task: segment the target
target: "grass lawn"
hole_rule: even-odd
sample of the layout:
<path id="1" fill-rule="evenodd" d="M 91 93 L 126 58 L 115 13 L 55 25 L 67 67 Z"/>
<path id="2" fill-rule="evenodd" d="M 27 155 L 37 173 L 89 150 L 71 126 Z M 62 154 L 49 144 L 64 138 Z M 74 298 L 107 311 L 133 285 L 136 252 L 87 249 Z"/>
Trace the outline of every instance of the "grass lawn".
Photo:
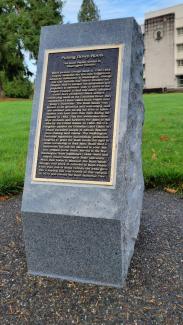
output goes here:
<path id="1" fill-rule="evenodd" d="M 25 170 L 26 157 L 27 151 L 29 131 L 29 127 L 31 114 L 32 101 L 12 101 L 10 102 L 6 101 L 4 102 L 0 102 L 0 194 L 15 193 L 21 190 L 23 186 L 23 182 Z"/>
<path id="2" fill-rule="evenodd" d="M 145 181 L 147 187 L 162 186 L 160 187 L 171 186 L 180 187 L 183 182 L 183 93 L 175 94 L 153 94 L 144 96 L 145 106 L 145 122 L 143 136 L 143 165 Z M 10 102 L 0 102 L 0 194 L 15 193 L 21 190 L 23 186 L 23 181 L 25 170 L 25 166 L 28 141 L 29 128 L 31 113 L 31 101 L 14 101 Z"/>
<path id="3" fill-rule="evenodd" d="M 143 133 L 143 166 L 145 181 L 147 187 L 158 186 L 169 186 L 169 185 L 181 188 L 183 183 L 183 93 L 172 93 L 170 94 L 152 94 L 144 96 L 145 108 L 145 121 Z"/>

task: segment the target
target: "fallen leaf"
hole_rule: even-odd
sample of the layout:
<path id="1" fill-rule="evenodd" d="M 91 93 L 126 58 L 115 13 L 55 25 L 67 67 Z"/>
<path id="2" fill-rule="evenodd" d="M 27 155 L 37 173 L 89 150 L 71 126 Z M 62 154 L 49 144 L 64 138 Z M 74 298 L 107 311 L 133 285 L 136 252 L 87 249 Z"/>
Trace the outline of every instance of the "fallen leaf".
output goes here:
<path id="1" fill-rule="evenodd" d="M 67 286 L 70 288 L 74 288 L 76 286 L 74 282 L 70 282 L 70 284 L 69 282 Z"/>
<path id="2" fill-rule="evenodd" d="M 143 309 L 144 311 L 148 311 L 151 310 L 151 307 L 144 307 Z"/>
<path id="3" fill-rule="evenodd" d="M 153 153 L 152 158 L 152 160 L 157 160 L 157 158 L 156 153 Z"/>
<path id="4" fill-rule="evenodd" d="M 147 301 L 149 302 L 147 303 L 156 304 L 156 301 L 153 299 Z"/>
<path id="5" fill-rule="evenodd" d="M 166 135 L 161 135 L 160 137 L 160 141 L 168 141 L 169 139 L 170 138 Z"/>
<path id="6" fill-rule="evenodd" d="M 152 155 L 151 159 L 153 160 L 157 160 L 157 155 L 154 149 L 152 149 Z"/>
<path id="7" fill-rule="evenodd" d="M 14 314 L 12 306 L 10 304 L 9 309 L 10 310 L 9 314 L 12 315 Z"/>
<path id="8" fill-rule="evenodd" d="M 177 193 L 178 190 L 177 189 L 169 188 L 165 187 L 164 190 L 165 191 L 169 193 L 173 194 Z"/>
<path id="9" fill-rule="evenodd" d="M 20 224 L 21 222 L 21 218 L 20 214 L 17 214 L 16 216 L 16 220 L 17 224 Z"/>
<path id="10" fill-rule="evenodd" d="M 9 199 L 9 196 L 5 195 L 1 195 L 3 196 L 0 196 L 0 201 L 5 201 Z"/>
<path id="11" fill-rule="evenodd" d="M 151 159 L 153 160 L 157 160 L 158 158 L 155 150 L 154 149 L 150 149 L 152 150 L 152 154 Z"/>

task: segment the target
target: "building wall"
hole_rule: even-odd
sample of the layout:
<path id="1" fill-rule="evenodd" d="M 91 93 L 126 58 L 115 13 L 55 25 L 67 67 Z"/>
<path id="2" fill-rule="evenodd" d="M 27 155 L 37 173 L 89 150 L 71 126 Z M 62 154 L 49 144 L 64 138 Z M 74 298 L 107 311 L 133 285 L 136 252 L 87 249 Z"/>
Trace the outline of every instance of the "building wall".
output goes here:
<path id="1" fill-rule="evenodd" d="M 145 21 L 145 88 L 174 88 L 176 85 L 176 80 L 174 72 L 174 23 L 175 21 L 174 14 L 170 14 L 159 17 L 152 18 Z"/>
<path id="2" fill-rule="evenodd" d="M 149 89 L 156 88 L 172 88 L 183 87 L 183 33 L 178 32 L 178 28 L 183 28 L 183 4 L 168 8 L 155 12 L 147 13 L 145 16 L 144 36 L 145 44 L 144 69 L 145 88 Z"/>
<path id="3" fill-rule="evenodd" d="M 177 18 L 175 22 L 175 72 L 176 76 L 182 76 L 183 79 L 183 66 L 177 64 L 178 59 L 179 60 L 183 60 L 183 5 L 182 7 L 182 11 L 178 12 L 176 16 Z M 178 29 L 180 28 L 182 29 L 182 33 L 178 33 Z M 178 46 L 181 46 L 182 50 L 180 51 L 178 50 Z"/>

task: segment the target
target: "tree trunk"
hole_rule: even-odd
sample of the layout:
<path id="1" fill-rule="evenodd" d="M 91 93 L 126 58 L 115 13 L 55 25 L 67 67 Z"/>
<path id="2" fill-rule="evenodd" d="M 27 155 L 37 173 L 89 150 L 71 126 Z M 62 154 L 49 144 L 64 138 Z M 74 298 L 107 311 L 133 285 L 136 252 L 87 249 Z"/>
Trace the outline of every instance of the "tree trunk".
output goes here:
<path id="1" fill-rule="evenodd" d="M 3 98 L 4 97 L 4 93 L 1 83 L 0 85 L 0 98 Z"/>

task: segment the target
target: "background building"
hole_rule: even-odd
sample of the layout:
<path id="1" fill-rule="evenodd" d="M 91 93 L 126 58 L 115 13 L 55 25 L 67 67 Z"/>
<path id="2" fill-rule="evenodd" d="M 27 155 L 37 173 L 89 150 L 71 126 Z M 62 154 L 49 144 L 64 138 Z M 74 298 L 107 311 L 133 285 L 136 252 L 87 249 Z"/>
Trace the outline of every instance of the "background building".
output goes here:
<path id="1" fill-rule="evenodd" d="M 183 88 L 183 4 L 145 14 L 145 23 L 143 27 L 144 31 L 145 48 L 144 59 L 144 89 L 152 89 L 159 88 L 168 89 Z"/>

